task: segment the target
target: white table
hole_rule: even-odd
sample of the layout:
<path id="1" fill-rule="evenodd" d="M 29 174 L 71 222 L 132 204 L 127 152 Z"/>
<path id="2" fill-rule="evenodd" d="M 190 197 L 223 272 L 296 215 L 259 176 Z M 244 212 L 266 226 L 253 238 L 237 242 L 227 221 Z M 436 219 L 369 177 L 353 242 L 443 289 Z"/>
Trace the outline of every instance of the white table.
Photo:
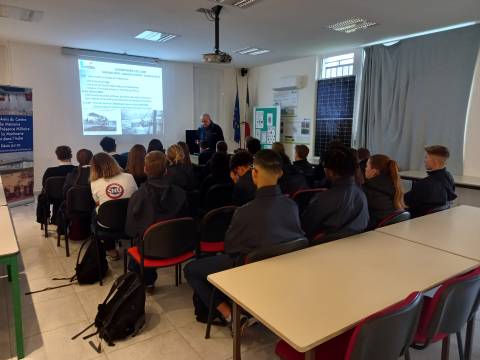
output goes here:
<path id="1" fill-rule="evenodd" d="M 0 178 L 0 206 L 6 206 L 7 204 L 7 203 L 4 191 L 2 182 L 1 181 L 1 175 Z"/>
<path id="2" fill-rule="evenodd" d="M 465 188 L 469 189 L 480 190 L 480 177 L 464 176 L 454 175 L 452 174 L 456 186 Z M 427 171 L 410 170 L 408 171 L 403 171 L 399 173 L 402 179 L 415 181 L 427 177 Z"/>
<path id="3" fill-rule="evenodd" d="M 434 288 L 448 279 L 478 266 L 478 262 L 378 232 L 370 232 L 222 272 L 210 275 L 208 280 L 234 301 L 234 359 L 240 359 L 240 341 L 238 331 L 239 307 L 243 308 L 298 351 L 306 353 L 306 359 L 314 359 L 314 348 L 353 327 L 364 318 L 393 304 L 400 301 L 414 291 L 424 291 Z"/>

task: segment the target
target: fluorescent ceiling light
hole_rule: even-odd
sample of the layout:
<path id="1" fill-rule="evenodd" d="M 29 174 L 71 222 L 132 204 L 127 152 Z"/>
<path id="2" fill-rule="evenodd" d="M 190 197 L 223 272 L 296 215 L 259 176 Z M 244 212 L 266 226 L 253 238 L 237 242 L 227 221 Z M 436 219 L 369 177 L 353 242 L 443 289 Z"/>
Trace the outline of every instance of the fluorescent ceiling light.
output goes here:
<path id="1" fill-rule="evenodd" d="M 250 53 L 250 55 L 260 55 L 265 54 L 270 52 L 272 51 L 268 50 L 264 49 L 265 50 L 261 50 Z"/>
<path id="2" fill-rule="evenodd" d="M 44 12 L 42 11 L 33 10 L 14 6 L 0 4 L 0 18 L 6 18 L 18 20 L 28 22 L 39 22 L 43 16 Z"/>
<path id="3" fill-rule="evenodd" d="M 328 28 L 335 31 L 347 33 L 351 33 L 361 29 L 364 29 L 377 25 L 377 23 L 363 19 L 359 18 L 351 18 L 341 22 L 328 26 Z"/>
<path id="4" fill-rule="evenodd" d="M 259 1 L 261 0 L 210 0 L 218 4 L 232 6 L 243 9 L 248 8 L 254 5 Z"/>
<path id="5" fill-rule="evenodd" d="M 134 37 L 137 39 L 147 40 L 157 42 L 162 42 L 164 43 L 178 37 L 178 35 L 160 32 L 158 32 L 151 30 L 147 30 Z"/>
<path id="6" fill-rule="evenodd" d="M 243 48 L 232 52 L 242 55 L 251 55 L 253 56 L 265 54 L 271 52 L 270 50 L 265 49 L 261 49 L 254 47 L 246 47 L 248 48 Z"/>

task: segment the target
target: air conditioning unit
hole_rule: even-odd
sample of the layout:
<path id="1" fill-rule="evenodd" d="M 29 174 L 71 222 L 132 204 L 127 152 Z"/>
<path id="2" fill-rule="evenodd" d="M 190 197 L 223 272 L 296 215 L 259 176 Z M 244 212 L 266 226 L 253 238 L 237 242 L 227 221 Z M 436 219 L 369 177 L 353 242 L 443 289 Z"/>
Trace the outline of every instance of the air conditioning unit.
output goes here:
<path id="1" fill-rule="evenodd" d="M 274 83 L 273 90 L 277 91 L 286 90 L 295 90 L 304 88 L 306 84 L 306 76 L 287 76 L 289 77 L 284 77 L 278 80 Z"/>

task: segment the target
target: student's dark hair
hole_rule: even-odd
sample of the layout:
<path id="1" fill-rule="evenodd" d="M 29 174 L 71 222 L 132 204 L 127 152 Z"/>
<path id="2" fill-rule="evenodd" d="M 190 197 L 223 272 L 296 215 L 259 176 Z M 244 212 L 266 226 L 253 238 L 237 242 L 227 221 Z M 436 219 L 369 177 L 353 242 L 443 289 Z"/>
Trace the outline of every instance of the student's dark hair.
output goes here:
<path id="1" fill-rule="evenodd" d="M 72 152 L 70 147 L 69 146 L 61 145 L 63 146 L 58 146 L 55 151 L 55 153 L 57 157 L 57 159 L 61 161 L 70 160 L 72 157 Z"/>
<path id="2" fill-rule="evenodd" d="M 208 149 L 209 147 L 209 143 L 206 141 L 201 141 L 200 144 L 200 148 L 203 149 Z"/>
<path id="3" fill-rule="evenodd" d="M 239 151 L 233 155 L 230 161 L 230 170 L 233 170 L 232 171 L 241 166 L 250 166 L 253 162 L 253 157 L 251 153 L 247 151 L 243 150 Z"/>
<path id="4" fill-rule="evenodd" d="M 78 162 L 80 167 L 84 166 L 89 165 L 90 162 L 93 156 L 93 154 L 90 150 L 86 149 L 79 149 L 81 150 L 77 151 L 76 156 L 77 162 Z"/>
<path id="5" fill-rule="evenodd" d="M 226 142 L 224 141 L 218 141 L 216 145 L 216 150 L 217 152 L 226 153 L 228 152 L 228 146 Z"/>
<path id="6" fill-rule="evenodd" d="M 149 142 L 148 146 L 147 153 L 154 151 L 159 151 L 163 152 L 165 151 L 162 143 L 159 139 L 153 139 Z"/>
<path id="7" fill-rule="evenodd" d="M 251 137 L 246 141 L 246 145 L 248 152 L 252 155 L 256 155 L 257 152 L 261 150 L 261 143 L 259 139 L 252 137 Z"/>
<path id="8" fill-rule="evenodd" d="M 162 151 L 154 150 L 150 152 L 145 156 L 145 167 L 146 173 L 148 177 L 160 177 L 164 175 L 166 171 L 167 165 L 167 160 L 166 156 Z"/>
<path id="9" fill-rule="evenodd" d="M 370 167 L 377 170 L 382 174 L 386 175 L 390 177 L 395 188 L 394 203 L 396 209 L 405 209 L 404 194 L 401 183 L 401 179 L 399 173 L 399 168 L 397 162 L 391 159 L 387 156 L 382 154 L 376 154 L 369 158 Z"/>
<path id="10" fill-rule="evenodd" d="M 185 142 L 181 141 L 180 141 L 176 144 L 179 145 L 181 147 L 184 153 L 184 156 L 183 163 L 188 166 L 192 166 L 192 163 L 190 157 L 190 151 L 188 146 Z"/>
<path id="11" fill-rule="evenodd" d="M 355 176 L 358 166 L 358 161 L 356 156 L 353 150 L 349 148 L 344 147 L 343 149 L 339 147 L 328 151 L 326 155 L 325 162 L 325 168 L 330 170 L 334 172 L 338 176 L 342 177 L 349 176 Z"/>
<path id="12" fill-rule="evenodd" d="M 432 155 L 437 156 L 442 158 L 447 159 L 450 157 L 450 153 L 447 147 L 440 145 L 431 145 L 433 146 L 429 146 L 425 147 L 425 151 L 430 155 Z"/>
<path id="13" fill-rule="evenodd" d="M 278 142 L 274 142 L 272 145 L 272 150 L 276 152 L 276 153 L 280 155 L 282 154 L 286 154 L 284 145 L 282 143 Z"/>
<path id="14" fill-rule="evenodd" d="M 306 145 L 300 144 L 295 146 L 295 151 L 298 157 L 303 160 L 307 159 L 308 156 L 310 151 L 308 147 Z"/>
<path id="15" fill-rule="evenodd" d="M 217 152 L 215 153 L 214 153 L 210 161 L 211 171 L 212 175 L 215 176 L 228 176 L 229 174 L 230 167 L 229 166 L 229 158 L 227 154 L 221 152 Z"/>
<path id="16" fill-rule="evenodd" d="M 270 149 L 264 149 L 257 152 L 254 161 L 254 165 L 259 167 L 270 173 L 279 174 L 282 172 L 282 168 L 283 162 L 280 155 L 276 152 Z"/>
<path id="17" fill-rule="evenodd" d="M 144 168 L 145 162 L 146 150 L 144 146 L 140 144 L 135 144 L 131 149 L 128 154 L 128 158 L 126 168 L 126 172 L 130 173 L 132 176 L 140 178 L 145 176 Z"/>
<path id="18" fill-rule="evenodd" d="M 365 160 L 369 159 L 371 155 L 369 150 L 366 148 L 359 148 L 357 151 L 359 160 Z"/>
<path id="19" fill-rule="evenodd" d="M 100 145 L 104 151 L 108 153 L 116 151 L 116 144 L 115 139 L 114 139 L 110 137 L 105 137 L 100 141 Z"/>

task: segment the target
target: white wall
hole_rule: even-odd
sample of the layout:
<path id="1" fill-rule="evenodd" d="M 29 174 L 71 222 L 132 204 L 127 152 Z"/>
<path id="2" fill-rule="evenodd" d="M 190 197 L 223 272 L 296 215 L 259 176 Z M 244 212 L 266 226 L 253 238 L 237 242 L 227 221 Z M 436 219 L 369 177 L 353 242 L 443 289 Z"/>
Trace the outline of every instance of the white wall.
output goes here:
<path id="1" fill-rule="evenodd" d="M 102 136 L 82 136 L 82 127 L 78 73 L 76 58 L 61 54 L 61 49 L 57 47 L 17 43 L 7 43 L 10 58 L 9 75 L 4 77 L 13 85 L 33 88 L 34 122 L 34 154 L 35 176 L 35 190 L 39 190 L 41 177 L 45 168 L 56 164 L 54 150 L 58 145 L 65 144 L 71 146 L 74 153 L 81 148 L 87 148 L 95 152 L 100 151 L 99 142 Z M 161 138 L 164 145 L 172 144 L 185 137 L 185 130 L 194 128 L 193 99 L 193 64 L 167 62 L 163 64 L 164 74 L 165 136 Z M 151 136 L 114 136 L 117 140 L 118 152 L 127 152 L 135 143 L 143 143 L 146 147 Z"/>
<path id="2" fill-rule="evenodd" d="M 478 157 L 480 153 L 480 143 L 479 139 L 480 133 L 480 51 L 477 60 L 475 73 L 472 85 L 472 90 L 470 98 L 468 115 L 467 116 L 467 124 L 465 140 L 464 167 L 464 175 L 480 177 L 480 162 Z"/>

